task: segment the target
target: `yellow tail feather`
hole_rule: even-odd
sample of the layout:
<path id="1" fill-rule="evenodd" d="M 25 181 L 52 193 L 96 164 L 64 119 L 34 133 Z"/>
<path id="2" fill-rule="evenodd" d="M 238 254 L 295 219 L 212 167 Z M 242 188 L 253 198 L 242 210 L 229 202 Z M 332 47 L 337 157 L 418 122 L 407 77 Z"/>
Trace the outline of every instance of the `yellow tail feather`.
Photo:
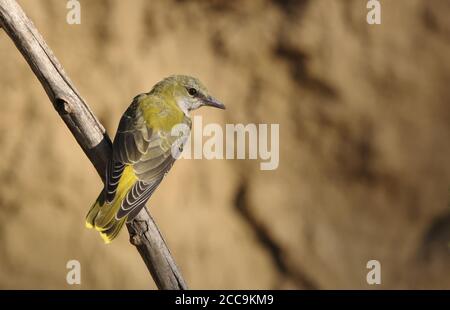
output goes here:
<path id="1" fill-rule="evenodd" d="M 137 179 L 131 166 L 126 166 L 118 184 L 114 201 L 108 204 L 104 202 L 103 191 L 100 194 L 96 201 L 90 209 L 86 217 L 86 228 L 94 228 L 99 232 L 105 243 L 109 243 L 116 238 L 120 231 L 126 221 L 127 217 L 120 219 L 121 220 L 116 219 L 116 215 L 120 207 L 122 201 L 128 192 L 137 180 Z"/>

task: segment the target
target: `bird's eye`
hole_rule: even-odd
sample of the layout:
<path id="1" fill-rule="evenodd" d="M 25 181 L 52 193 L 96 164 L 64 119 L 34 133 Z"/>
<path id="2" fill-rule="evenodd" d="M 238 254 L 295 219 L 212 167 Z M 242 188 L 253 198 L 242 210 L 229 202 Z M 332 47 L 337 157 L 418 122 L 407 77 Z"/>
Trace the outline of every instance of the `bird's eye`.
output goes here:
<path id="1" fill-rule="evenodd" d="M 188 91 L 189 95 L 193 96 L 197 95 L 197 90 L 194 88 L 189 88 Z"/>

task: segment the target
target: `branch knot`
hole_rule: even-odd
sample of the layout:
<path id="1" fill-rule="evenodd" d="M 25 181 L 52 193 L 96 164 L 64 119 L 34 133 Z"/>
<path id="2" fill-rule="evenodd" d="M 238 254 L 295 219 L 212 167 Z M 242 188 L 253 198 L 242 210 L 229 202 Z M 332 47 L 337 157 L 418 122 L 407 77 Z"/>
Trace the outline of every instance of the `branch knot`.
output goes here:
<path id="1" fill-rule="evenodd" d="M 59 114 L 63 115 L 68 114 L 69 114 L 73 111 L 72 110 L 69 104 L 66 100 L 59 98 L 58 97 L 55 101 L 55 108 Z"/>

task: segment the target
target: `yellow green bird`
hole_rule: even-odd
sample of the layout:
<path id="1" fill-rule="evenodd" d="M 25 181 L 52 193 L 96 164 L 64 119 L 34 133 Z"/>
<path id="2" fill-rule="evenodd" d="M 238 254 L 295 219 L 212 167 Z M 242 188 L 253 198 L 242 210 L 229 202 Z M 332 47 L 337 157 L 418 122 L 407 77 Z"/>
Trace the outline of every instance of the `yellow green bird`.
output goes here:
<path id="1" fill-rule="evenodd" d="M 113 154 L 106 170 L 105 186 L 97 199 L 86 216 L 86 226 L 98 230 L 106 243 L 111 242 L 119 233 L 124 223 L 130 221 L 138 214 L 172 166 L 176 159 L 173 154 L 172 148 L 179 140 L 179 136 L 172 135 L 172 128 L 177 125 L 184 124 L 190 129 L 191 123 L 189 112 L 203 106 L 209 106 L 224 109 L 224 105 L 210 95 L 207 90 L 197 78 L 183 75 L 177 75 L 168 77 L 156 84 L 150 92 L 137 95 L 121 118 L 113 144 Z M 178 147 L 182 150 L 183 142 Z"/>

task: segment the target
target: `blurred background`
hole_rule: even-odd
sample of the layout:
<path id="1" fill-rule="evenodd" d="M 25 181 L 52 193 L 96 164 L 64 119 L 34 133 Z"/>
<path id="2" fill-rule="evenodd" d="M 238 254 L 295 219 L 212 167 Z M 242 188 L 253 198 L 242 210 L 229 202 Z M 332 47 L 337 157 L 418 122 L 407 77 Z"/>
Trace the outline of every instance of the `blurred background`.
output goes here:
<path id="1" fill-rule="evenodd" d="M 261 171 L 256 160 L 180 160 L 148 203 L 190 288 L 205 289 L 251 289 L 450 288 L 450 88 L 450 1 L 405 0 L 382 1 L 382 24 L 370 26 L 366 23 L 367 1 L 357 0 L 153 1 L 81 0 L 81 25 L 66 24 L 66 0 L 19 0 L 21 4 L 110 135 L 114 135 L 120 116 L 136 94 L 149 91 L 157 81 L 176 72 L 199 77 L 215 96 L 226 104 L 227 110 L 202 109 L 203 123 L 280 123 L 280 165 L 276 171 Z M 0 288 L 80 289 L 150 289 L 155 287 L 138 253 L 129 243 L 126 231 L 111 245 L 104 245 L 97 233 L 84 227 L 85 214 L 103 186 L 95 171 L 51 105 L 41 85 L 7 35 L 0 30 L 0 242 Z M 66 262 L 72 259 L 81 261 L 81 286 L 66 284 Z M 366 263 L 374 258 L 381 263 L 382 285 L 368 286 Z"/>

